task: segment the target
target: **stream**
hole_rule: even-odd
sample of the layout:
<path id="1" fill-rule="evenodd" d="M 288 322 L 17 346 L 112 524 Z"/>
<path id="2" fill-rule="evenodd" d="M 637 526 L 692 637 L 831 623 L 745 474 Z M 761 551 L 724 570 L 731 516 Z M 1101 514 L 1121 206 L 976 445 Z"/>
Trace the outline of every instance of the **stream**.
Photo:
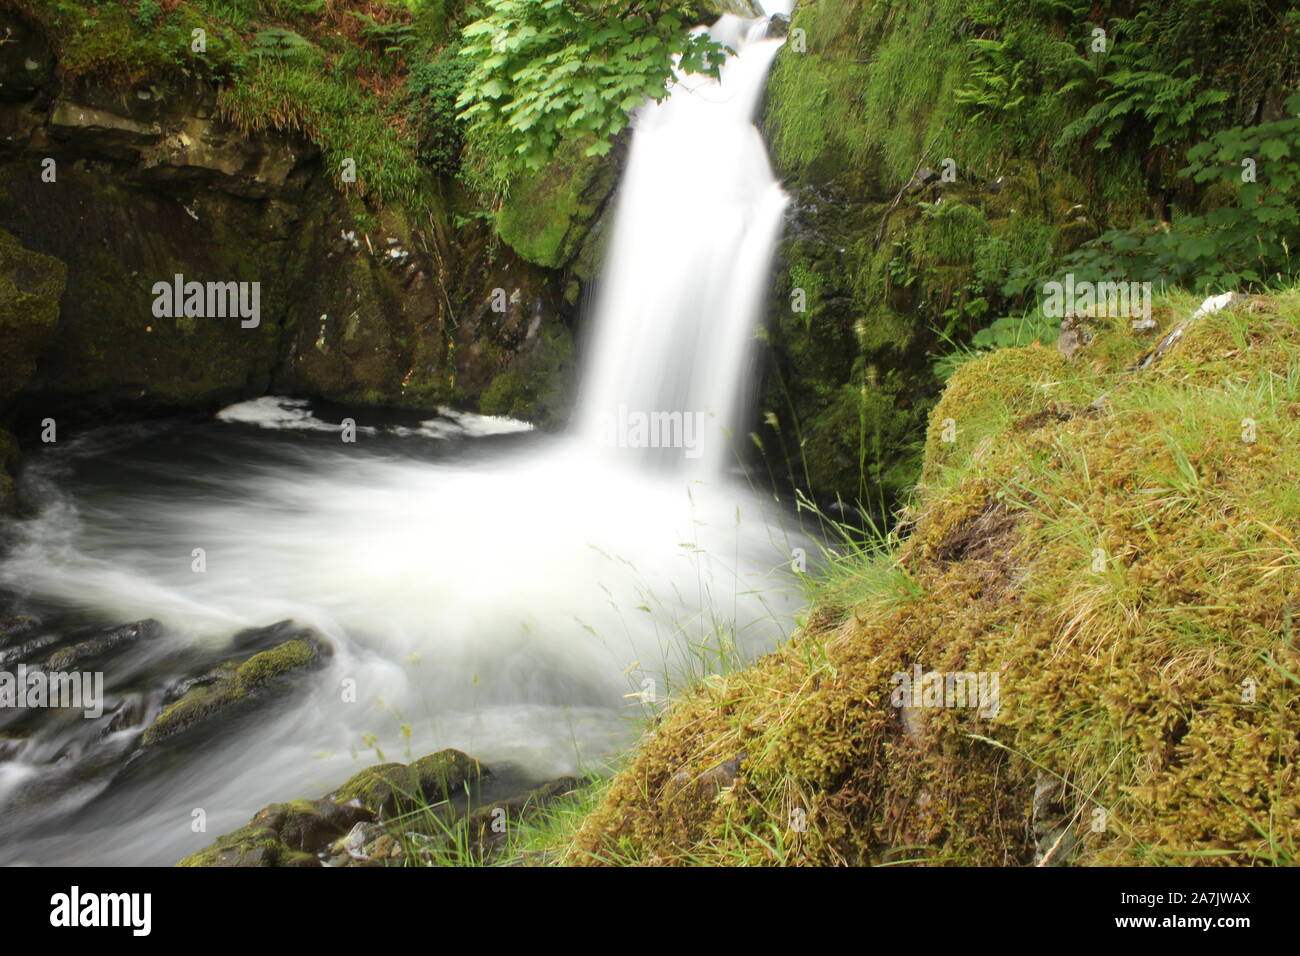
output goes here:
<path id="1" fill-rule="evenodd" d="M 603 273 L 598 281 L 573 427 L 563 434 L 542 434 L 519 422 L 455 412 L 397 419 L 273 396 L 240 403 L 209 419 L 108 426 L 30 450 L 20 489 L 28 513 L 4 528 L 0 554 L 0 620 L 27 619 L 0 639 L 0 671 L 41 661 L 106 629 L 150 621 L 87 667 L 103 673 L 104 713 L 91 718 L 69 708 L 0 709 L 0 864 L 169 864 L 241 825 L 266 803 L 323 794 L 364 766 L 454 747 L 521 781 L 599 770 L 634 741 L 643 720 L 685 681 L 769 650 L 788 635 L 804 601 L 791 556 L 811 548 L 792 512 L 746 482 L 734 465 L 736 444 L 747 434 L 756 379 L 752 346 L 786 202 L 753 119 L 779 39 L 767 37 L 767 22 L 727 15 L 711 31 L 734 49 L 721 80 L 683 78 L 665 101 L 640 109 Z M 212 721 L 161 745 L 141 747 L 141 732 L 162 709 L 169 687 L 221 661 L 272 645 L 309 628 L 331 651 L 292 693 L 235 719 Z M 344 441 L 343 418 L 356 418 L 356 441 Z M 205 833 L 190 826 L 197 808 L 207 817 Z"/>

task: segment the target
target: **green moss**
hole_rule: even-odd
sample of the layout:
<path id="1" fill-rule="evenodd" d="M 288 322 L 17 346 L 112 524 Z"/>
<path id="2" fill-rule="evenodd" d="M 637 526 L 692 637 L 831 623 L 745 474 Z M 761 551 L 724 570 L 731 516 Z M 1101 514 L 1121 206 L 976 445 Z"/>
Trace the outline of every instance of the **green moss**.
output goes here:
<path id="1" fill-rule="evenodd" d="M 495 218 L 495 226 L 500 237 L 525 259 L 547 268 L 558 268 L 567 264 L 578 254 L 588 227 L 613 188 L 615 171 L 608 157 L 584 157 L 582 144 L 571 142 L 564 145 L 554 161 L 539 170 L 521 173 L 514 178 Z"/>
<path id="2" fill-rule="evenodd" d="M 238 666 L 235 673 L 235 678 L 239 689 L 246 693 L 264 684 L 269 680 L 310 664 L 317 656 L 317 649 L 305 640 L 293 640 L 253 656 Z"/>
<path id="3" fill-rule="evenodd" d="M 295 639 L 241 661 L 228 661 L 215 668 L 177 700 L 166 707 L 144 732 L 142 742 L 149 745 L 193 727 L 233 713 L 256 693 L 289 686 L 276 680 L 315 664 L 322 656 L 319 647 L 307 639 Z"/>
<path id="4" fill-rule="evenodd" d="M 300 131 L 322 148 L 325 165 L 337 186 L 345 192 L 354 190 L 384 202 L 400 202 L 416 211 L 423 211 L 437 196 L 430 174 L 417 162 L 415 141 L 404 135 L 357 83 L 325 72 L 319 62 L 295 63 L 265 62 L 253 68 L 236 83 L 222 90 L 218 101 L 223 116 L 249 132 L 270 128 Z"/>
<path id="5" fill-rule="evenodd" d="M 17 393 L 33 375 L 37 360 L 57 324 L 60 300 L 66 283 L 67 267 L 58 259 L 26 250 L 10 233 L 0 230 L 0 351 L 5 355 L 0 367 L 0 405 Z"/>
<path id="6" fill-rule="evenodd" d="M 250 826 L 218 838 L 212 846 L 181 860 L 177 865 L 181 867 L 247 866 L 274 866 L 290 852 L 280 840 L 276 832 L 270 828 Z"/>
<path id="7" fill-rule="evenodd" d="M 850 502 L 867 488 L 874 502 L 882 490 L 865 477 L 866 449 L 853 443 L 864 434 L 853 408 L 870 368 L 907 370 L 911 381 L 897 393 L 896 409 L 911 415 L 912 428 L 893 430 L 901 444 L 881 447 L 882 468 L 914 469 L 920 419 L 937 394 L 934 358 L 961 348 L 998 322 L 998 333 L 981 336 L 980 345 L 1007 341 L 1006 323 L 1035 309 L 1041 283 L 1059 272 L 1064 257 L 1108 228 L 1164 217 L 1167 201 L 1200 203 L 1174 176 L 1190 143 L 1190 132 L 1152 153 L 1149 133 L 1138 120 L 1107 150 L 1058 143 L 1062 131 L 1092 108 L 1099 75 L 1116 76 L 1117 64 L 1088 59 L 1089 32 L 1077 11 L 1045 5 L 949 0 L 929 4 L 857 3 L 845 0 L 800 3 L 770 78 L 764 122 L 776 168 L 795 196 L 795 237 L 783 243 L 768 335 L 774 373 L 765 398 L 766 420 L 780 422 L 779 436 L 764 429 L 759 436 L 772 470 L 786 473 L 825 503 L 839 496 Z M 1255 67 L 1205 62 L 1203 71 L 1247 113 L 1255 109 L 1260 63 L 1265 59 L 1288 78 L 1300 71 L 1296 50 L 1278 35 L 1265 40 L 1211 3 L 1187 18 L 1177 4 L 1161 2 L 1142 14 L 1169 21 L 1153 48 L 1156 61 L 1172 49 L 1168 36 L 1220 31 Z M 1193 44 L 1160 67 L 1186 80 L 1188 55 L 1200 63 L 1209 48 Z M 807 292 L 807 311 L 792 316 L 787 297 L 795 288 Z M 846 434 L 820 434 L 821 428 L 850 428 Z M 803 471 L 820 476 L 810 488 Z"/>
<path id="8" fill-rule="evenodd" d="M 571 334 L 559 322 L 546 323 L 538 330 L 538 342 L 509 368 L 494 378 L 480 396 L 480 411 L 485 414 L 507 416 L 545 426 L 559 425 L 563 422 L 569 408 L 569 393 L 573 375 L 573 350 Z"/>
<path id="9" fill-rule="evenodd" d="M 1195 321 L 1171 351 L 1139 370 L 1136 361 L 1154 341 L 1120 323 L 1104 324 L 1072 362 L 1044 347 L 1001 350 L 961 365 L 931 418 L 924 482 L 908 519 L 909 537 L 836 560 L 804 625 L 791 641 L 742 672 L 710 679 L 683 696 L 648 736 L 568 847 L 566 863 L 1030 865 L 1046 852 L 1042 785 L 1060 783 L 1057 812 L 1073 843 L 1065 861 L 1078 865 L 1193 864 L 1294 865 L 1300 837 L 1300 794 L 1290 785 L 1300 753 L 1294 729 L 1300 717 L 1292 597 L 1300 583 L 1300 557 L 1293 535 L 1300 453 L 1300 289 Z M 911 670 L 999 676 L 998 707 L 982 714 L 973 706 L 898 706 L 893 690 Z M 725 789 L 680 788 L 677 779 L 705 780 L 730 758 L 740 769 Z M 1196 309 L 1196 299 L 1175 293 L 1155 309 L 1166 327 Z"/>
<path id="10" fill-rule="evenodd" d="M 169 9 L 151 8 L 138 3 L 134 12 L 124 3 L 101 2 L 92 6 L 73 0 L 5 0 L 0 6 L 39 23 L 54 42 L 62 68 L 72 76 L 96 75 L 101 81 L 123 86 L 149 81 L 180 80 L 184 75 L 224 78 L 239 70 L 245 50 L 244 41 L 230 25 L 211 15 L 200 3 L 186 2 L 169 5 Z M 192 50 L 195 29 L 205 30 L 206 50 L 202 53 Z"/>
<path id="11" fill-rule="evenodd" d="M 482 772 L 478 762 L 459 751 L 449 749 L 423 757 L 410 764 L 387 763 L 368 768 L 354 775 L 330 796 L 337 803 L 355 802 L 371 811 L 381 818 L 386 818 L 431 804 L 450 799 L 464 792 L 465 787 L 476 782 Z"/>

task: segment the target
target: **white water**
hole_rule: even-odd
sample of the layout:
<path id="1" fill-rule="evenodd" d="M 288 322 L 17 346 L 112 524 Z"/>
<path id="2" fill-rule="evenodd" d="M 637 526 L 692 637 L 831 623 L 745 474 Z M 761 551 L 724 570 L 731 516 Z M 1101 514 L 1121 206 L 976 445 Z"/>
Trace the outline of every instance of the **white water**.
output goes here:
<path id="1" fill-rule="evenodd" d="M 710 30 L 713 38 L 739 52 L 723 66 L 720 83 L 702 75 L 684 78 L 665 101 L 646 104 L 635 118 L 635 134 L 621 188 L 620 199 L 595 313 L 595 332 L 576 417 L 577 429 L 589 442 L 623 452 L 639 443 L 632 416 L 662 415 L 659 421 L 698 421 L 704 425 L 690 456 L 674 448 L 650 455 L 670 464 L 698 463 L 700 471 L 716 471 L 733 456 L 731 431 L 742 415 L 757 312 L 763 301 L 787 197 L 771 170 L 764 143 L 753 121 L 771 63 L 783 40 L 766 38 L 767 23 L 726 15 Z M 773 12 L 788 13 L 792 3 L 770 3 Z"/>
<path id="2" fill-rule="evenodd" d="M 267 802 L 323 793 L 378 757 L 406 759 L 452 745 L 490 763 L 509 762 L 538 779 L 589 768 L 630 742 L 643 706 L 628 694 L 663 689 L 697 657 L 688 647 L 732 640 L 751 655 L 784 637 L 801 601 L 788 570 L 792 548 L 806 544 L 772 503 L 725 479 L 719 429 L 739 422 L 752 335 L 785 202 L 751 119 L 779 41 L 761 40 L 762 24 L 726 16 L 713 30 L 738 50 L 718 84 L 693 78 L 640 115 L 624 183 L 575 432 L 570 438 L 510 434 L 511 423 L 460 416 L 406 429 L 404 441 L 454 444 L 455 451 L 428 462 L 393 452 L 394 435 L 364 430 L 354 446 L 334 441 L 301 404 L 268 399 L 228 409 L 204 458 L 193 435 L 166 453 L 166 440 L 110 431 L 33 460 L 24 492 L 44 508 L 13 531 L 17 542 L 0 567 L 0 585 L 36 600 L 122 622 L 153 616 L 168 630 L 145 654 L 155 660 L 196 646 L 221 650 L 236 631 L 289 618 L 318 630 L 335 653 L 292 707 L 261 712 L 254 730 L 231 732 L 189 754 L 174 773 L 104 797 L 105 781 L 88 781 L 43 809 L 73 814 L 39 831 L 10 825 L 0 844 L 0 862 L 168 863 L 241 825 Z M 709 413 L 713 437 L 698 460 L 671 449 L 678 462 L 702 462 L 704 470 L 644 472 L 635 448 L 598 454 L 600 413 L 617 408 Z M 0 767 L 0 808 L 48 770 L 58 747 L 35 740 Z M 120 474 L 108 492 L 69 487 L 68 474 L 107 447 Z M 109 671 L 110 694 L 131 689 L 127 678 Z M 207 833 L 190 830 L 195 807 L 207 813 Z M 205 549 L 206 572 L 192 571 L 192 549 Z M 344 681 L 356 682 L 356 703 L 343 701 Z"/>

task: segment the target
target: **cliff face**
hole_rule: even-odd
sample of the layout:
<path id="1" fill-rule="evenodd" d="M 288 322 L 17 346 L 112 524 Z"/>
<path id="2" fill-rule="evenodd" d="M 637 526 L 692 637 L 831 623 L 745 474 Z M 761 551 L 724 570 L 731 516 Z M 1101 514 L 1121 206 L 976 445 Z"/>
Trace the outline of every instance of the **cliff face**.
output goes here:
<path id="1" fill-rule="evenodd" d="M 342 402 L 428 411 L 449 403 L 551 423 L 563 416 L 571 370 L 573 311 L 579 292 L 565 265 L 575 254 L 586 218 L 575 221 L 563 255 L 552 249 L 528 262 L 497 238 L 490 221 L 460 214 L 466 203 L 452 179 L 429 175 L 416 202 L 377 201 L 344 191 L 318 146 L 305 135 L 279 129 L 248 130 L 234 125 L 220 106 L 221 86 L 204 78 L 112 84 L 66 71 L 41 26 L 15 13 L 0 17 L 0 212 L 1 351 L 5 359 L 0 391 L 0 427 L 31 437 L 44 417 L 70 423 L 214 408 L 226 402 L 276 392 Z M 154 285 L 179 275 L 187 282 L 259 284 L 257 324 L 233 315 L 156 314 Z M 611 174 L 593 185 L 588 172 L 574 215 L 594 215 L 612 186 Z"/>
<path id="2" fill-rule="evenodd" d="M 569 310 L 552 276 L 491 243 L 485 228 L 452 235 L 448 213 L 410 214 L 396 203 L 374 211 L 337 193 L 321 166 L 320 151 L 303 137 L 277 132 L 246 134 L 217 117 L 216 90 L 199 84 L 158 97 L 147 84 L 122 90 L 58 79 L 57 63 L 34 29 L 8 15 L 0 28 L 11 32 L 0 78 L 0 122 L 5 144 L 0 160 L 0 225 L 30 250 L 65 262 L 68 273 L 59 316 L 22 391 L 22 403 L 56 412 L 97 415 L 205 407 L 277 388 L 329 399 L 427 409 L 446 402 L 475 402 L 494 379 L 553 345 L 551 333 Z M 261 318 L 255 329 L 221 318 L 155 317 L 153 285 L 177 275 L 199 282 L 259 282 Z"/>
<path id="3" fill-rule="evenodd" d="M 1300 74 L 1300 59 L 1290 5 L 1269 0 L 1197 4 L 1070 3 L 1030 5 L 992 0 L 944 0 L 906 4 L 829 0 L 802 0 L 770 80 L 765 123 L 776 167 L 793 197 L 768 324 L 771 369 L 759 434 L 773 468 L 828 501 L 838 496 L 876 506 L 897 500 L 918 475 L 926 410 L 935 402 L 946 370 L 937 359 L 964 347 L 1052 342 L 1060 316 L 1048 320 L 1037 309 L 1041 284 L 1068 269 L 1083 273 L 1070 256 L 1110 230 L 1166 231 L 1185 217 L 1236 200 L 1232 184 L 1203 185 L 1182 174 L 1189 147 L 1223 129 L 1275 119 Z M 1103 260 L 1102 266 L 1133 279 L 1131 263 Z"/>

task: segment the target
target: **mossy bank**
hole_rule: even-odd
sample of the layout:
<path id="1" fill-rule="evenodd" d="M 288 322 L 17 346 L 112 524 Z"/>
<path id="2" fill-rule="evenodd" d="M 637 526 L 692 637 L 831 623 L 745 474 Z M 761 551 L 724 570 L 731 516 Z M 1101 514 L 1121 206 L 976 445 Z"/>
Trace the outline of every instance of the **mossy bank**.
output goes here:
<path id="1" fill-rule="evenodd" d="M 1138 332 L 1115 320 L 1088 321 L 1090 341 L 1068 359 L 1056 348 L 1035 345 L 996 352 L 961 365 L 930 416 L 922 480 L 905 541 L 841 542 L 800 631 L 785 647 L 737 673 L 710 678 L 670 706 L 568 847 L 568 863 L 935 864 L 1177 864 L 1294 865 L 1300 834 L 1295 778 L 1300 672 L 1295 616 L 1300 554 L 1294 532 L 1300 511 L 1300 291 L 1244 300 L 1189 321 L 1200 299 L 1176 295 L 1157 304 L 1158 331 Z"/>

